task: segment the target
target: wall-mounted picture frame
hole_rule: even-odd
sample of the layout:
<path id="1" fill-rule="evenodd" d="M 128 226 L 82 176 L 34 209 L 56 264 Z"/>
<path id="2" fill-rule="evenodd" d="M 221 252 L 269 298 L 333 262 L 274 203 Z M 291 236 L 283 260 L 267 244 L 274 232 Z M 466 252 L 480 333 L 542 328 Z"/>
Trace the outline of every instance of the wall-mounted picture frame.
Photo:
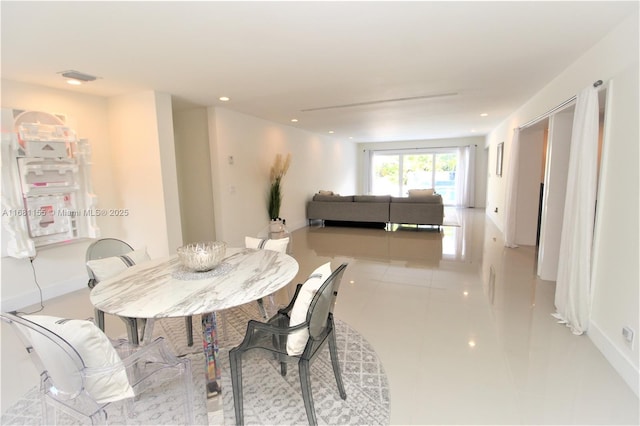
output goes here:
<path id="1" fill-rule="evenodd" d="M 496 176 L 502 177 L 503 156 L 504 142 L 500 142 L 497 147 L 496 168 Z"/>

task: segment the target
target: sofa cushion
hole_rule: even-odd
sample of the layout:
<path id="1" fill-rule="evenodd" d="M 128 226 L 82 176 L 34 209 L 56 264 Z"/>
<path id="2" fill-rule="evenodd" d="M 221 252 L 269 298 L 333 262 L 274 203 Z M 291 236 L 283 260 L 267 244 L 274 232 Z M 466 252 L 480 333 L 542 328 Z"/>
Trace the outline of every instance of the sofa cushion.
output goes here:
<path id="1" fill-rule="evenodd" d="M 408 192 L 408 196 L 411 197 L 429 196 L 434 195 L 434 189 L 409 189 Z"/>
<path id="2" fill-rule="evenodd" d="M 319 190 L 318 194 L 321 195 L 330 195 L 328 196 L 335 195 L 340 195 L 332 191 L 324 190 Z"/>
<path id="3" fill-rule="evenodd" d="M 436 195 L 413 197 L 391 197 L 391 203 L 425 203 L 442 204 L 442 199 L 441 195 L 437 194 Z"/>
<path id="4" fill-rule="evenodd" d="M 375 202 L 386 203 L 390 202 L 391 196 L 389 195 L 357 195 L 353 197 L 355 202 Z"/>
<path id="5" fill-rule="evenodd" d="M 352 196 L 327 195 L 314 194 L 313 201 L 319 201 L 340 202 L 353 202 L 354 197 Z"/>

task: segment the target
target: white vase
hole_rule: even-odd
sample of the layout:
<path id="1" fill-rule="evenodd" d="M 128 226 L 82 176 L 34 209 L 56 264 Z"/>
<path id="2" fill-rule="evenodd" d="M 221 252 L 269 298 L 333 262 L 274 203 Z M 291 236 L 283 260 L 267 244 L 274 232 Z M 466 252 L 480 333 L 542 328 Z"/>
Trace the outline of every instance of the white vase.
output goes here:
<path id="1" fill-rule="evenodd" d="M 270 232 L 272 233 L 276 233 L 283 232 L 284 230 L 284 224 L 282 219 L 272 219 L 270 223 Z"/>

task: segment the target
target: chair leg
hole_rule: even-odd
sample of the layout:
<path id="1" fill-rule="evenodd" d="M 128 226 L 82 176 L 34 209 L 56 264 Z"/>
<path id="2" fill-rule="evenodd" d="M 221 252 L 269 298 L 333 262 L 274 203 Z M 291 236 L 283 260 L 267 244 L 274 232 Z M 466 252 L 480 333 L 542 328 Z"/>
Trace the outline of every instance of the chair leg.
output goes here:
<path id="1" fill-rule="evenodd" d="M 100 330 L 104 332 L 105 328 L 105 312 L 97 309 L 94 309 L 94 313 L 96 324 Z"/>
<path id="2" fill-rule="evenodd" d="M 262 298 L 258 298 L 260 299 L 257 299 L 258 307 L 260 311 L 261 316 L 265 319 L 268 319 L 268 316 L 265 308 L 263 299 Z"/>
<path id="3" fill-rule="evenodd" d="M 236 425 L 244 425 L 243 410 L 242 380 L 242 365 L 241 352 L 240 354 L 236 348 L 230 350 L 229 355 L 231 372 L 232 390 L 233 396 Z"/>
<path id="4" fill-rule="evenodd" d="M 278 337 L 279 341 L 279 348 L 282 353 L 286 352 L 287 336 L 283 335 Z M 282 315 L 278 321 L 278 326 L 281 328 L 287 328 L 287 323 L 284 317 Z M 286 377 L 287 371 L 287 362 L 281 362 L 281 375 Z"/>
<path id="5" fill-rule="evenodd" d="M 193 335 L 192 318 L 191 316 L 187 316 L 186 318 L 185 316 L 185 325 L 187 337 L 187 344 L 189 347 L 193 346 Z"/>
<path id="6" fill-rule="evenodd" d="M 347 398 L 342 379 L 338 356 L 337 351 L 337 347 L 335 337 L 335 329 L 330 331 L 329 340 L 329 350 L 333 368 L 334 374 L 338 388 L 340 396 L 344 401 Z"/>
<path id="7" fill-rule="evenodd" d="M 128 317 L 119 317 L 126 323 L 128 338 L 129 342 L 135 345 L 139 345 L 139 339 L 137 323 L 137 319 Z"/>
<path id="8" fill-rule="evenodd" d="M 302 358 L 299 362 L 299 373 L 301 385 L 302 394 L 306 412 L 309 424 L 313 426 L 317 425 L 317 421 L 313 402 L 311 386 L 310 375 L 310 365 L 308 360 L 302 360 Z"/>
<path id="9" fill-rule="evenodd" d="M 49 425 L 53 425 L 57 424 L 57 414 L 55 406 L 47 404 L 47 396 L 41 394 L 41 404 L 42 416 L 43 424 Z"/>
<path id="10" fill-rule="evenodd" d="M 141 343 L 147 343 L 152 341 L 153 332 L 155 321 L 156 320 L 152 318 L 150 319 L 146 319 L 144 320 L 144 324 L 142 328 L 141 339 Z"/>
<path id="11" fill-rule="evenodd" d="M 194 412 L 190 402 L 193 401 L 193 379 L 190 360 L 187 358 L 180 361 L 182 365 L 182 375 L 185 392 L 183 394 L 183 404 L 185 417 L 185 421 L 187 425 L 191 425 L 195 424 Z"/>

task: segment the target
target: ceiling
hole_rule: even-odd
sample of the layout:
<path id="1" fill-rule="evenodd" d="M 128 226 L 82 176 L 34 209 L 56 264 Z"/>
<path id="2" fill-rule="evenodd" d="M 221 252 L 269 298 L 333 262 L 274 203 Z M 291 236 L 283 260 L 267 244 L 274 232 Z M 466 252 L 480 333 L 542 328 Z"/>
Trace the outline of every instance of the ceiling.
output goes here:
<path id="1" fill-rule="evenodd" d="M 205 2 L 15 2 L 1 1 L 1 78 L 107 97 L 150 89 L 173 94 L 175 107 L 218 106 L 309 131 L 357 142 L 413 140 L 485 135 L 639 7 L 637 2 L 588 1 L 552 2 L 430 2 L 424 1 L 402 2 Z M 100 77 L 81 86 L 69 86 L 58 73 L 71 69 Z M 221 95 L 231 97 L 228 102 L 220 102 Z"/>

